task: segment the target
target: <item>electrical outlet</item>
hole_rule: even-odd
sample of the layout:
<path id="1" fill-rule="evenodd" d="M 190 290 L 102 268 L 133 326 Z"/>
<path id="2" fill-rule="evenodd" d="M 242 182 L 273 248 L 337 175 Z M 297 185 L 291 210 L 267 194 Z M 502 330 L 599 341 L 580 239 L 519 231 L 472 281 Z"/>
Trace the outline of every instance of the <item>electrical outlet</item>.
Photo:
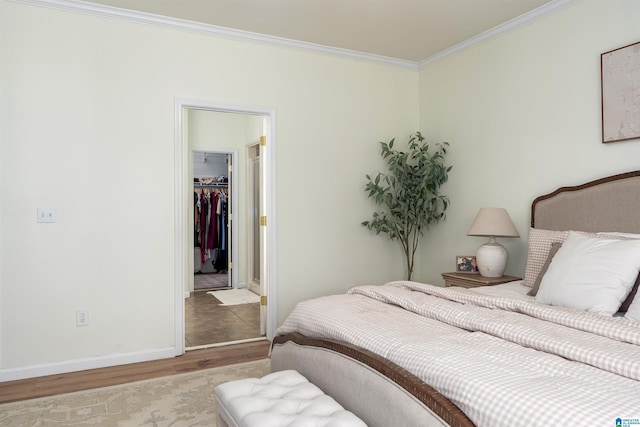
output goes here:
<path id="1" fill-rule="evenodd" d="M 76 325 L 77 327 L 90 325 L 89 324 L 89 310 L 85 309 L 81 309 L 83 310 L 77 310 L 76 313 Z"/>

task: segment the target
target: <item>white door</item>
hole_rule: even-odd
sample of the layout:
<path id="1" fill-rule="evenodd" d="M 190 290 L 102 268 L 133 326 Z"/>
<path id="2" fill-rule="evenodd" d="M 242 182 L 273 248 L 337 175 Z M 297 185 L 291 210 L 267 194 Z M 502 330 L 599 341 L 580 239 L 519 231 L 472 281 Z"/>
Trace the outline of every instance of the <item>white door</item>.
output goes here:
<path id="1" fill-rule="evenodd" d="M 250 289 L 261 296 L 260 315 L 260 333 L 265 335 L 266 331 L 267 272 L 266 224 L 267 226 L 265 188 L 265 152 L 262 148 L 266 142 L 266 137 L 261 137 L 260 142 L 249 146 L 247 160 L 248 166 L 248 179 L 250 190 L 248 196 L 248 217 L 249 231 L 248 257 L 249 262 L 248 279 Z"/>
<path id="2" fill-rule="evenodd" d="M 269 283 L 268 278 L 270 273 L 268 270 L 268 262 L 267 258 L 268 254 L 268 248 L 267 225 L 268 227 L 266 190 L 267 180 L 267 169 L 266 164 L 267 150 L 261 149 L 259 158 L 260 180 L 260 277 L 261 275 L 260 288 L 261 301 L 260 310 L 260 333 L 266 335 L 267 309 L 267 291 Z M 260 147 L 266 147 L 267 141 L 266 135 L 260 138 Z"/>
<path id="3" fill-rule="evenodd" d="M 233 174 L 233 156 L 229 152 L 226 156 L 228 175 L 227 206 L 226 231 L 226 243 L 227 265 L 227 276 L 228 280 L 227 287 L 233 287 L 233 283 L 237 283 L 237 280 L 233 280 L 233 240 L 235 230 L 233 221 L 235 214 L 233 207 L 234 205 L 233 200 L 235 176 Z"/>

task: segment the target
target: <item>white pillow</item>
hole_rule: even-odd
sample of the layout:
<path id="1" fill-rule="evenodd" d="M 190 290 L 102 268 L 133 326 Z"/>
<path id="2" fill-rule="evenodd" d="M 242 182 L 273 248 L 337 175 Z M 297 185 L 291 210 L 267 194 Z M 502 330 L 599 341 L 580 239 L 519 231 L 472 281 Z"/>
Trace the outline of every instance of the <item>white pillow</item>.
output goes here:
<path id="1" fill-rule="evenodd" d="M 547 304 L 568 307 L 613 316 L 631 290 L 640 270 L 640 240 L 615 240 L 587 236 L 571 231 L 566 240 L 556 254 L 541 281 L 539 290 L 536 296 L 536 301 Z"/>
<path id="2" fill-rule="evenodd" d="M 640 322 L 640 293 L 638 293 L 629 307 L 624 317 L 628 319 L 634 320 Z"/>
<path id="3" fill-rule="evenodd" d="M 599 232 L 598 235 L 603 235 L 616 236 L 628 238 L 633 239 L 640 239 L 640 234 L 631 233 L 619 232 Z"/>

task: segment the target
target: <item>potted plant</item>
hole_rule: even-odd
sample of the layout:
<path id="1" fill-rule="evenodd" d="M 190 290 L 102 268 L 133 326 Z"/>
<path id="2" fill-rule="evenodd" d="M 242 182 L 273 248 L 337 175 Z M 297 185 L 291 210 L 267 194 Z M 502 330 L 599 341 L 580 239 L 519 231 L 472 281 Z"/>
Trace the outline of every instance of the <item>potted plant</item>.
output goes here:
<path id="1" fill-rule="evenodd" d="M 384 207 L 382 211 L 373 212 L 373 219 L 360 223 L 378 234 L 386 233 L 391 240 L 399 239 L 406 259 L 407 280 L 410 280 L 414 269 L 414 259 L 420 238 L 429 226 L 443 220 L 449 203 L 448 197 L 440 193 L 440 188 L 447 180 L 452 166 L 445 166 L 445 157 L 449 143 L 436 144 L 432 153 L 430 147 L 420 132 L 410 135 L 407 151 L 400 151 L 394 148 L 395 138 L 386 143 L 381 141 L 381 153 L 387 164 L 390 173 L 378 173 L 373 180 L 369 174 L 365 175 L 368 181 L 365 190 L 375 203 Z"/>

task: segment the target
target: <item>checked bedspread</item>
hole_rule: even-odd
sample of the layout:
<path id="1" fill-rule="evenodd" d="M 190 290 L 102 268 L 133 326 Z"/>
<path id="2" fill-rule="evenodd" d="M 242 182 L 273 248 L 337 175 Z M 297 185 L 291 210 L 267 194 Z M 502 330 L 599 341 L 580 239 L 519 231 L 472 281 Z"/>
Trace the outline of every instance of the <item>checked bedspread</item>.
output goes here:
<path id="1" fill-rule="evenodd" d="M 382 286 L 364 286 L 351 289 L 348 294 L 324 297 L 300 303 L 279 329 L 278 334 L 298 332 L 306 336 L 336 339 L 357 345 L 380 355 L 415 374 L 456 404 L 478 426 L 615 426 L 615 418 L 640 418 L 640 323 L 526 301 L 478 294 L 464 289 L 439 287 L 412 282 L 392 282 Z"/>

